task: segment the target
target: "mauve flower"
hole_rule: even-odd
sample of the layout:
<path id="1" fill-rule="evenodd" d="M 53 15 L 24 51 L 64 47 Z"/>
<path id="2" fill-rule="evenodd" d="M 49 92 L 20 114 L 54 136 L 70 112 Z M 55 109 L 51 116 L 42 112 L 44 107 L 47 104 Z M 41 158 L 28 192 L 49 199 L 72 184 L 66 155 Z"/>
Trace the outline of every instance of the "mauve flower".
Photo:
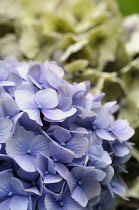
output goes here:
<path id="1" fill-rule="evenodd" d="M 27 210 L 28 208 L 28 204 L 29 202 L 28 197 L 26 192 L 23 192 L 23 188 L 24 189 L 22 184 L 18 179 L 13 177 L 12 173 L 6 172 L 2 172 L 4 173 L 0 173 L 0 205 L 0 209 L 11 210 Z"/>
<path id="2" fill-rule="evenodd" d="M 33 132 L 27 131 L 22 127 L 18 127 L 18 128 L 13 137 L 9 138 L 7 142 L 6 143 L 6 150 L 7 154 L 11 157 L 18 163 L 20 167 L 26 171 L 31 172 L 37 171 L 36 170 L 36 158 L 37 154 L 42 153 L 49 156 L 50 155 L 48 147 L 49 142 L 47 138 L 44 136 L 40 135 L 34 136 Z"/>

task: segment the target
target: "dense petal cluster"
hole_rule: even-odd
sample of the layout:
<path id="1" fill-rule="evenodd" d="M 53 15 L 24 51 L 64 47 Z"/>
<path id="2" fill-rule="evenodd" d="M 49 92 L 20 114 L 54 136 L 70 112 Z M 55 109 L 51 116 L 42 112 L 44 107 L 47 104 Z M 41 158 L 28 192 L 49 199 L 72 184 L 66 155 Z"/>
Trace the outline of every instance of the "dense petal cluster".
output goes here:
<path id="1" fill-rule="evenodd" d="M 19 62 L 14 59 L 4 61 L 0 61 L 0 163 L 0 209 L 13 210 L 65 210 L 98 210 L 102 209 L 105 210 L 113 206 L 117 195 L 123 198 L 126 191 L 126 185 L 120 175 L 121 172 L 127 172 L 124 165 L 128 159 L 131 148 L 131 143 L 126 141 L 134 134 L 134 130 L 130 127 L 127 121 L 121 119 L 115 120 L 114 114 L 117 109 L 116 102 L 110 102 L 102 104 L 103 93 L 95 97 L 89 93 L 90 85 L 88 82 L 70 84 L 63 79 L 64 73 L 63 69 L 54 62 L 48 62 L 42 63 L 30 61 L 29 63 Z M 106 201 L 110 198 L 110 202 Z"/>

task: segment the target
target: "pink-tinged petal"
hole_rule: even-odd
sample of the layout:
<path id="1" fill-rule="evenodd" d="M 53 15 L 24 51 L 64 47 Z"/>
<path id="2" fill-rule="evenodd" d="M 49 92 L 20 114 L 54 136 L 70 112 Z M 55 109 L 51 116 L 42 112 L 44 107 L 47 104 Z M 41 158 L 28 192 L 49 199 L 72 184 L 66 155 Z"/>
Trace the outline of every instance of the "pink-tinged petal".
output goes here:
<path id="1" fill-rule="evenodd" d="M 54 183 L 60 182 L 62 179 L 62 177 L 61 176 L 57 174 L 53 175 L 54 174 L 49 174 L 45 176 L 44 181 L 45 184 Z"/>
<path id="2" fill-rule="evenodd" d="M 56 107 L 58 104 L 58 97 L 56 91 L 52 89 L 48 88 L 48 89 L 38 91 L 35 96 L 34 98 L 35 102 L 37 105 L 41 105 L 42 107 L 42 109 L 50 109 Z"/>
<path id="3" fill-rule="evenodd" d="M 14 195 L 10 200 L 10 209 L 13 210 L 27 210 L 29 201 L 27 197 L 23 196 Z"/>
<path id="4" fill-rule="evenodd" d="M 56 109 L 48 110 L 46 109 L 42 110 L 42 114 L 43 113 L 47 120 L 46 121 L 48 120 L 56 122 L 54 121 L 62 121 L 67 118 L 66 117 L 66 116 L 64 112 L 59 109 L 55 108 Z"/>
<path id="5" fill-rule="evenodd" d="M 35 110 L 37 109 L 37 105 L 36 107 L 33 99 L 34 96 L 33 93 L 32 93 L 29 91 L 22 90 L 18 90 L 16 91 L 15 92 L 15 100 L 20 108 L 20 109 L 24 111 L 25 110 Z"/>
<path id="6" fill-rule="evenodd" d="M 72 194 L 71 195 L 72 198 L 78 202 L 81 206 L 86 207 L 86 206 L 88 202 L 88 200 L 84 192 L 80 186 L 77 186 L 74 190 Z"/>
<path id="7" fill-rule="evenodd" d="M 14 86 L 16 84 L 14 82 L 10 81 L 0 81 L 0 86 Z"/>
<path id="8" fill-rule="evenodd" d="M 114 134 L 113 136 L 109 131 L 103 130 L 97 130 L 95 131 L 98 136 L 102 139 L 109 140 L 115 140 Z"/>

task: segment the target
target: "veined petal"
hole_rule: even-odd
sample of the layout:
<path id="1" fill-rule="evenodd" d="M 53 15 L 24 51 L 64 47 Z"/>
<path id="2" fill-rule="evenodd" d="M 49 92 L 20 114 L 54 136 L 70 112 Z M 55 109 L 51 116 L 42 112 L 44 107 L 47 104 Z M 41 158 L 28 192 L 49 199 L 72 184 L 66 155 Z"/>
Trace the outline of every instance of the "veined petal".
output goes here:
<path id="1" fill-rule="evenodd" d="M 37 109 L 37 105 L 36 107 L 33 99 L 34 96 L 33 93 L 29 92 L 31 91 L 22 90 L 18 90 L 16 91 L 15 92 L 15 100 L 17 103 L 20 109 L 24 111 L 25 110 L 35 110 Z"/>
<path id="2" fill-rule="evenodd" d="M 98 130 L 95 131 L 98 136 L 102 139 L 109 140 L 115 140 L 114 134 L 113 136 L 109 131 L 103 130 L 96 129 Z"/>
<path id="3" fill-rule="evenodd" d="M 34 98 L 35 102 L 37 105 L 41 105 L 42 107 L 42 109 L 51 109 L 57 106 L 58 104 L 58 97 L 56 91 L 52 89 L 48 88 L 48 89 L 38 91 L 35 96 Z"/>

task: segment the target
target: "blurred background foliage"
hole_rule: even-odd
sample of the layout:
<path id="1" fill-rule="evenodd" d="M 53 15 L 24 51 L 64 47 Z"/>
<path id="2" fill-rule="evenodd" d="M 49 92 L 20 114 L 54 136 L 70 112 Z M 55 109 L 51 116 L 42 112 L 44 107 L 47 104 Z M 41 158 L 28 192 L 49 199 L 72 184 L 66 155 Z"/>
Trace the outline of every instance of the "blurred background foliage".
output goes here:
<path id="1" fill-rule="evenodd" d="M 127 195 L 130 199 L 130 202 L 119 200 L 116 209 L 123 210 L 139 209 L 139 13 L 139 0 L 32 0 L 0 0 L 0 59 L 5 59 L 8 57 L 15 57 L 21 61 L 32 60 L 40 61 L 51 60 L 57 61 L 59 65 L 63 66 L 66 72 L 66 79 L 71 82 L 80 82 L 86 80 L 90 80 L 91 84 L 91 91 L 94 95 L 103 92 L 107 93 L 103 101 L 117 100 L 120 106 L 117 114 L 117 118 L 125 118 L 129 120 L 131 126 L 135 128 L 136 134 L 131 140 L 135 145 L 133 148 L 132 157 L 127 166 L 129 173 L 123 176 L 129 187 Z"/>
<path id="2" fill-rule="evenodd" d="M 124 16 L 130 15 L 135 13 L 139 13 L 139 1 L 137 0 L 117 0 L 121 11 Z"/>

